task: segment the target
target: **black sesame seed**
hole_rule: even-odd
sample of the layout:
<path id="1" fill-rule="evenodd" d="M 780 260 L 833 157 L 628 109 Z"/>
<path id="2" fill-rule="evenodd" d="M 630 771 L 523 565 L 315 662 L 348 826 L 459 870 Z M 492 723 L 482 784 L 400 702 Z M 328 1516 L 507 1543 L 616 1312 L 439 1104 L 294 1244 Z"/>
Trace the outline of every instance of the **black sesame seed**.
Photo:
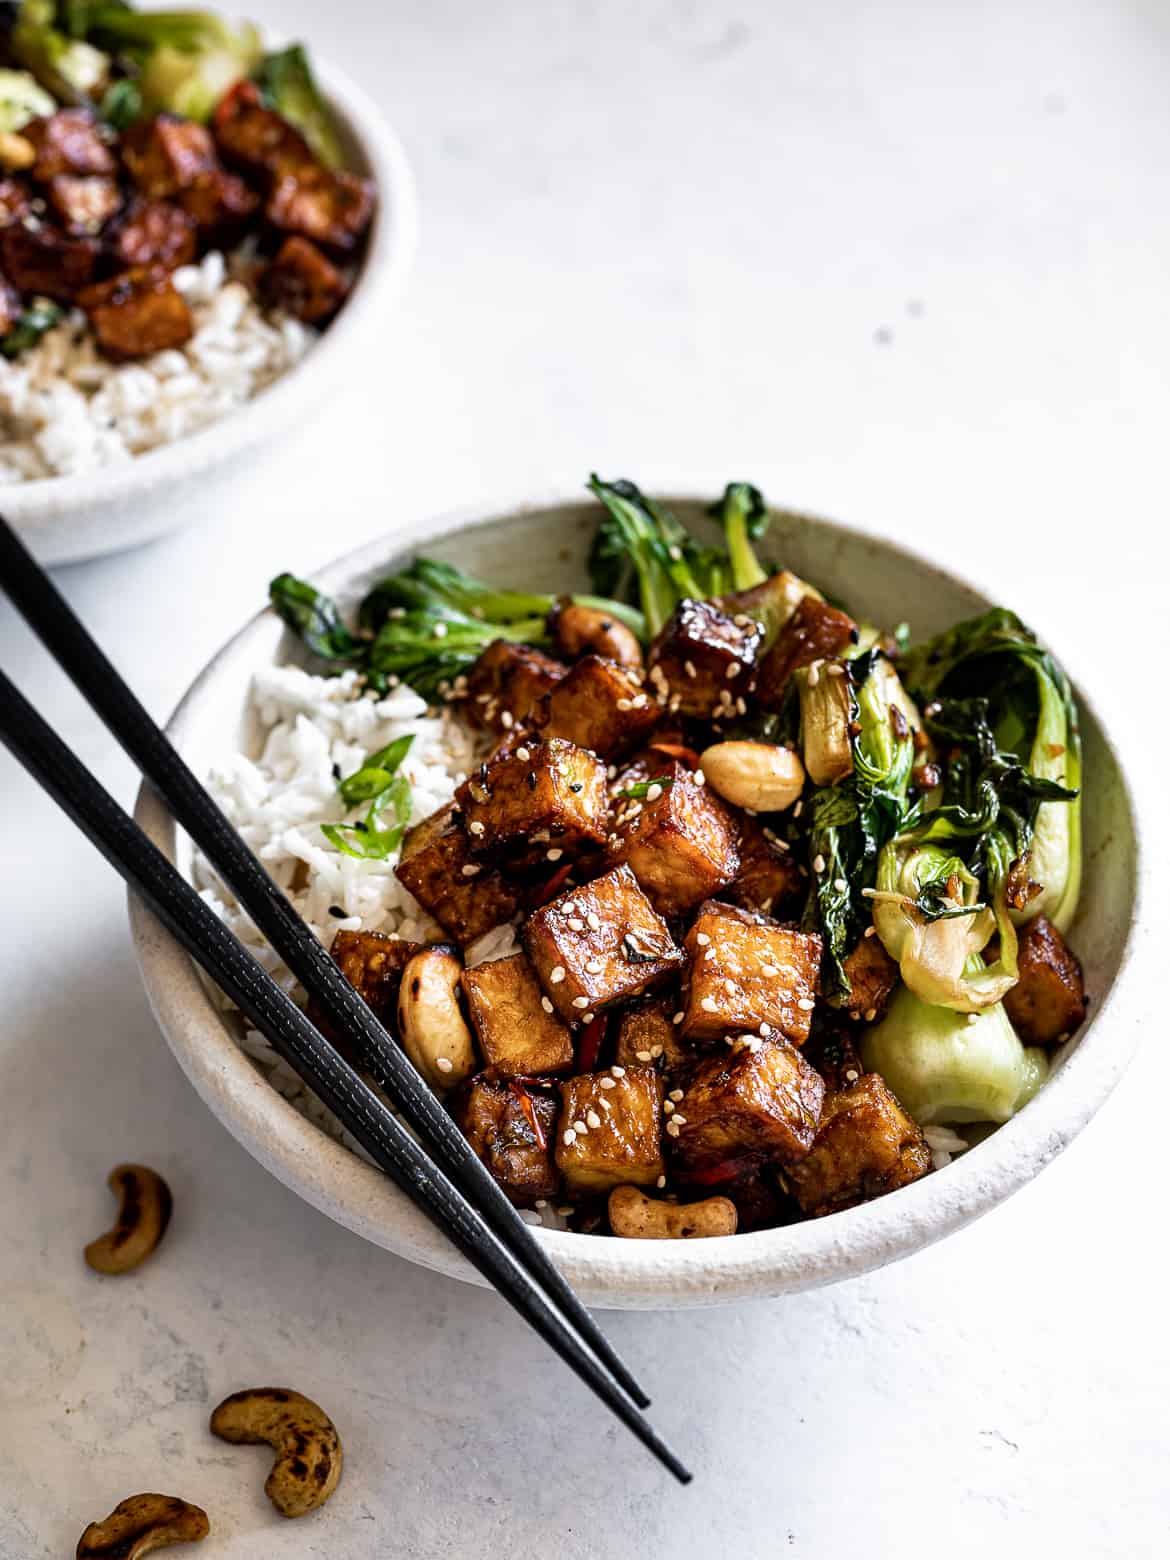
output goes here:
<path id="1" fill-rule="evenodd" d="M 339 763 L 334 762 L 332 766 L 332 775 L 334 780 L 339 782 L 342 777 L 342 773 Z"/>
<path id="2" fill-rule="evenodd" d="M 333 917 L 337 919 L 342 919 L 347 918 L 347 912 L 341 907 L 337 905 L 332 905 L 328 907 L 328 913 Z"/>

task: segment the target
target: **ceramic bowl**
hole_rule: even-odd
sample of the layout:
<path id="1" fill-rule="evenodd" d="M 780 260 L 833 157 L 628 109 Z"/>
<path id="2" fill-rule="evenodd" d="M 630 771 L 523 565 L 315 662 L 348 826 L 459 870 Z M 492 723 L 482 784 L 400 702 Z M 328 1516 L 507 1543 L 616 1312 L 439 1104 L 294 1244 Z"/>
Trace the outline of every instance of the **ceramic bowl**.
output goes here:
<path id="1" fill-rule="evenodd" d="M 1139 1027 L 1123 972 L 1138 940 L 1139 848 L 1134 808 L 1125 775 L 1081 668 L 1066 663 L 1080 694 L 1085 750 L 1085 883 L 1072 941 L 1084 961 L 1092 1014 L 1041 1093 L 1014 1118 L 939 1173 L 858 1208 L 790 1227 L 697 1242 L 639 1242 L 541 1230 L 539 1236 L 586 1301 L 602 1307 L 674 1308 L 777 1295 L 846 1278 L 915 1252 L 988 1211 L 1037 1174 L 1079 1131 L 1107 1097 L 1134 1050 Z M 311 1125 L 265 1082 L 235 1043 L 231 1018 L 216 1007 L 191 961 L 138 902 L 131 900 L 133 933 L 150 1003 L 179 1062 L 211 1110 L 259 1161 L 308 1202 L 365 1238 L 431 1269 L 476 1282 L 471 1270 L 382 1175 Z M 807 515 L 777 514 L 766 546 L 769 556 L 828 588 L 860 614 L 885 623 L 909 619 L 917 636 L 926 635 L 990 605 L 993 597 L 894 543 Z M 592 501 L 533 502 L 489 515 L 468 515 L 415 532 L 425 551 L 488 579 L 552 592 L 584 587 L 584 557 L 598 512 Z M 255 617 L 212 661 L 183 700 L 168 728 L 175 743 L 200 775 L 244 738 L 243 714 L 250 678 L 258 666 L 298 659 L 298 650 L 271 611 Z M 399 537 L 343 558 L 316 578 L 344 604 L 352 604 L 376 578 L 404 564 L 417 549 Z M 136 816 L 157 844 L 189 875 L 190 848 L 156 798 L 143 788 Z M 707 527 L 700 500 L 667 500 L 688 526 Z"/>
<path id="2" fill-rule="evenodd" d="M 416 249 L 417 211 L 414 182 L 407 156 L 394 130 L 369 97 L 335 69 L 320 66 L 318 74 L 335 115 L 350 167 L 374 179 L 380 200 L 358 278 L 345 307 L 298 364 L 255 397 L 217 423 L 173 443 L 102 470 L 5 486 L 0 493 L 2 510 L 41 562 L 57 565 L 132 547 L 185 523 L 214 507 L 217 487 L 229 483 L 233 466 L 250 450 L 279 434 L 306 422 L 358 356 L 384 349 L 384 331 L 392 306 L 401 293 Z"/>

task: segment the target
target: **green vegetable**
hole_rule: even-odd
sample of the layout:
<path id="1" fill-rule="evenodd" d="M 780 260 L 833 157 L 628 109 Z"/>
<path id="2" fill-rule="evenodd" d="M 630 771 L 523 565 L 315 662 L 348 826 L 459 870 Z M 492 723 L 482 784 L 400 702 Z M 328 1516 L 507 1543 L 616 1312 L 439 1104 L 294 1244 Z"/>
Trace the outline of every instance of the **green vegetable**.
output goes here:
<path id="1" fill-rule="evenodd" d="M 0 132 L 17 132 L 35 118 L 51 115 L 57 108 L 52 96 L 41 87 L 30 73 L 20 70 L 0 69 Z"/>
<path id="2" fill-rule="evenodd" d="M 57 26 L 56 8 L 52 0 L 23 0 L 16 20 L 8 31 L 7 50 L 17 63 L 25 67 L 56 100 L 71 104 L 87 104 L 104 90 L 109 78 L 111 61 L 107 53 L 80 38 L 69 36 Z"/>
<path id="3" fill-rule="evenodd" d="M 11 329 L 0 340 L 0 353 L 11 360 L 37 343 L 43 335 L 59 323 L 63 316 L 63 311 L 56 303 L 41 297 L 35 297 L 27 304 Z"/>
<path id="4" fill-rule="evenodd" d="M 144 109 L 142 90 L 137 81 L 129 78 L 124 78 L 112 83 L 103 96 L 98 109 L 100 117 L 116 130 L 121 131 L 127 128 L 143 115 Z"/>
<path id="5" fill-rule="evenodd" d="M 760 490 L 748 483 L 727 483 L 723 497 L 709 511 L 722 525 L 726 534 L 734 591 L 743 591 L 763 584 L 768 577 L 755 554 L 751 544 L 765 533 L 771 520 Z"/>
<path id="6" fill-rule="evenodd" d="M 730 582 L 728 561 L 714 550 L 701 548 L 675 518 L 627 481 L 604 482 L 594 473 L 587 486 L 606 508 L 606 515 L 599 523 L 590 555 L 590 571 L 596 591 L 622 600 L 635 583 L 650 638 L 657 634 L 678 603 L 684 599 L 702 599 L 722 592 Z"/>
<path id="7" fill-rule="evenodd" d="M 368 757 L 360 769 L 337 783 L 339 794 L 347 806 L 353 807 L 369 800 L 370 807 L 364 820 L 347 824 L 322 824 L 321 831 L 342 853 L 361 859 L 383 860 L 400 847 L 410 817 L 412 801 L 410 784 L 398 771 L 414 740 L 413 735 L 405 735 Z M 379 827 L 383 812 L 389 812 L 395 820 L 389 829 Z"/>
<path id="8" fill-rule="evenodd" d="M 75 0 L 66 15 L 77 34 L 100 43 L 108 52 L 131 57 L 142 67 L 139 79 L 143 108 L 149 112 L 164 110 L 202 121 L 207 120 L 223 94 L 258 67 L 263 54 L 259 31 L 249 22 L 234 26 L 210 11 L 188 10 L 138 12 L 115 0 Z"/>
<path id="9" fill-rule="evenodd" d="M 269 587 L 270 605 L 313 654 L 323 661 L 339 664 L 337 669 L 353 665 L 363 657 L 368 647 L 355 638 L 343 621 L 334 602 L 307 583 L 286 572 L 273 579 Z"/>
<path id="10" fill-rule="evenodd" d="M 855 706 L 850 683 L 845 676 L 829 677 L 822 668 L 806 667 L 797 669 L 793 675 L 800 706 L 800 738 L 804 767 L 810 779 L 818 786 L 831 786 L 853 772 L 853 751 L 851 729 Z"/>
<path id="11" fill-rule="evenodd" d="M 905 1108 L 922 1125 L 979 1121 L 1005 1122 L 1034 1094 L 1047 1075 L 1048 1063 L 1043 1050 L 1023 1047 L 1000 1004 L 991 1005 L 973 1017 L 924 1002 L 905 985 L 896 990 L 884 1019 L 864 1032 L 861 1047 L 866 1068 L 880 1072 Z"/>
<path id="12" fill-rule="evenodd" d="M 305 48 L 299 43 L 281 51 L 265 54 L 256 71 L 254 77 L 268 105 L 301 130 L 316 156 L 328 167 L 335 168 L 342 165 L 343 154 L 333 117 L 316 83 Z"/>
<path id="13" fill-rule="evenodd" d="M 662 775 L 655 778 L 640 782 L 634 783 L 620 791 L 613 793 L 613 799 L 645 800 L 653 787 L 663 790 L 673 785 L 674 781 L 672 776 Z"/>
<path id="14" fill-rule="evenodd" d="M 788 570 L 781 570 L 756 586 L 722 596 L 717 604 L 730 615 L 745 614 L 760 623 L 765 632 L 764 646 L 770 646 L 804 597 L 809 596 L 817 600 L 825 599 L 820 591 Z"/>

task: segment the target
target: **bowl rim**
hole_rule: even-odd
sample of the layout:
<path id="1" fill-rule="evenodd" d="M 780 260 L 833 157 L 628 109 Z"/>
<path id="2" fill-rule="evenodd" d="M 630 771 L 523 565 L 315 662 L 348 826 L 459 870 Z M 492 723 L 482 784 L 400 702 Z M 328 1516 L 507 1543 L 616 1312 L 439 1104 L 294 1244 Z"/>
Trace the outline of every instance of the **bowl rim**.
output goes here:
<path id="1" fill-rule="evenodd" d="M 946 1168 L 893 1193 L 821 1220 L 697 1242 L 620 1241 L 539 1228 L 536 1234 L 586 1302 L 600 1306 L 635 1309 L 709 1305 L 797 1292 L 860 1275 L 912 1254 L 978 1218 L 1026 1184 L 1068 1145 L 1104 1103 L 1136 1051 L 1148 1013 L 1131 969 L 1149 938 L 1142 912 L 1150 887 L 1142 820 L 1148 814 L 1135 793 L 1135 774 L 1121 762 L 1113 729 L 1101 716 L 1093 670 L 1060 654 L 1083 710 L 1091 714 L 1113 756 L 1136 839 L 1133 892 L 1115 979 L 1095 1008 L 1084 1037 L 1028 1106 Z M 270 1086 L 229 1036 L 191 959 L 131 893 L 128 905 L 137 960 L 152 1008 L 175 1056 L 201 1096 L 237 1140 L 286 1185 L 325 1214 L 363 1237 L 425 1267 L 474 1283 L 484 1283 L 379 1171 L 323 1133 Z M 311 572 L 311 580 L 336 593 L 412 545 L 563 507 L 581 508 L 583 495 L 560 492 L 510 502 L 479 504 L 399 527 Z M 198 710 L 225 672 L 251 656 L 254 641 L 275 623 L 267 607 L 253 616 L 210 660 L 177 705 L 166 729 L 181 752 Z M 773 513 L 833 535 L 880 546 L 895 557 L 994 601 L 1000 593 L 885 534 L 813 514 L 773 508 Z M 176 830 L 164 806 L 144 783 L 134 816 L 171 860 L 175 860 Z M 679 492 L 662 497 L 667 505 L 707 503 L 710 496 Z"/>
<path id="2" fill-rule="evenodd" d="M 404 289 L 418 243 L 418 197 L 411 164 L 397 132 L 368 94 L 330 62 L 314 60 L 314 67 L 325 94 L 366 161 L 379 195 L 377 212 L 357 279 L 343 310 L 297 363 L 248 401 L 209 426 L 118 463 L 91 471 L 14 483 L 2 487 L 4 511 L 26 538 L 35 543 L 39 532 L 59 516 L 125 500 L 224 463 L 293 423 L 298 410 L 321 396 L 328 382 L 340 372 L 351 349 L 383 320 Z"/>

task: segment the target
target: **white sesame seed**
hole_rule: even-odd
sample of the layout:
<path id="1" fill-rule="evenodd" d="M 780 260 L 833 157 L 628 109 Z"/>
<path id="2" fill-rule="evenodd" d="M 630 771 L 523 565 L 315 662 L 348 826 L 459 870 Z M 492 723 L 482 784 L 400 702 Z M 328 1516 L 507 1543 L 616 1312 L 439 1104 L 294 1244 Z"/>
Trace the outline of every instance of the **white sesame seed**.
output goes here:
<path id="1" fill-rule="evenodd" d="M 657 1188 L 661 1189 L 665 1188 L 667 1181 L 665 1174 L 658 1176 L 656 1183 Z"/>
<path id="2" fill-rule="evenodd" d="M 651 1061 L 651 1054 L 649 1050 L 639 1050 L 635 1052 L 636 1060 L 643 1063 Z"/>
<path id="3" fill-rule="evenodd" d="M 859 1076 L 858 1070 L 851 1068 L 845 1072 L 845 1080 L 850 1083 L 855 1082 Z"/>
<path id="4" fill-rule="evenodd" d="M 707 996 L 701 999 L 700 1005 L 703 1010 L 709 1012 L 717 1012 L 717 1005 L 713 997 Z"/>
<path id="5" fill-rule="evenodd" d="M 651 1048 L 650 1053 L 652 1059 L 657 1059 L 663 1055 L 664 1049 L 661 1044 L 654 1044 Z"/>
<path id="6" fill-rule="evenodd" d="M 601 1124 L 601 1118 L 596 1110 L 590 1109 L 586 1115 L 586 1122 L 590 1128 L 598 1128 Z"/>
<path id="7" fill-rule="evenodd" d="M 663 1103 L 663 1110 L 665 1114 L 669 1115 L 674 1112 L 675 1106 L 668 1097 Z"/>
<path id="8" fill-rule="evenodd" d="M 594 930 L 600 930 L 601 926 L 601 922 L 599 916 L 594 912 L 589 912 L 586 917 L 586 921 L 589 927 Z"/>
<path id="9" fill-rule="evenodd" d="M 685 1013 L 681 1011 L 674 1014 L 672 1020 L 672 1024 L 676 1026 L 681 1025 L 684 1020 Z"/>
<path id="10" fill-rule="evenodd" d="M 581 1009 L 586 1009 L 589 1004 L 589 999 L 584 996 L 580 996 L 573 999 L 572 1005 L 576 1008 Z"/>
<path id="11" fill-rule="evenodd" d="M 522 762 L 527 762 L 530 758 L 530 751 L 527 747 L 522 745 L 516 749 L 516 757 Z"/>
<path id="12" fill-rule="evenodd" d="M 485 831 L 485 826 L 483 822 L 478 820 L 474 820 L 469 823 L 468 828 L 469 832 L 474 835 L 482 835 Z"/>
<path id="13" fill-rule="evenodd" d="M 803 799 L 798 799 L 793 808 L 793 818 L 800 818 L 804 806 Z"/>
<path id="14" fill-rule="evenodd" d="M 676 1127 L 681 1126 L 686 1124 L 687 1118 L 683 1115 L 676 1112 L 673 1119 L 673 1123 Z"/>
<path id="15" fill-rule="evenodd" d="M 445 622 L 437 622 L 433 628 L 433 638 L 440 639 L 445 638 L 449 630 Z"/>
<path id="16" fill-rule="evenodd" d="M 669 1098 L 673 1101 L 681 1101 L 684 1097 L 684 1090 L 680 1088 L 674 1088 L 670 1093 Z"/>
<path id="17" fill-rule="evenodd" d="M 846 893 L 848 890 L 848 882 L 841 876 L 834 880 L 833 886 L 836 891 L 840 893 Z"/>
<path id="18" fill-rule="evenodd" d="M 600 1087 L 604 1090 L 610 1090 L 616 1087 L 615 1081 L 609 1077 L 602 1077 L 600 1080 Z"/>
<path id="19" fill-rule="evenodd" d="M 818 875 L 825 871 L 826 864 L 824 856 L 818 852 L 812 863 L 813 869 Z"/>
<path id="20" fill-rule="evenodd" d="M 644 692 L 635 696 L 631 701 L 631 707 L 637 709 L 645 708 L 649 701 L 648 697 Z"/>
<path id="21" fill-rule="evenodd" d="M 557 847 L 552 847 L 546 853 L 546 859 L 551 862 L 555 862 L 561 859 L 564 853 L 562 848 Z"/>
<path id="22" fill-rule="evenodd" d="M 677 1120 L 673 1118 L 665 1124 L 667 1133 L 673 1137 L 678 1137 L 680 1130 Z"/>
<path id="23" fill-rule="evenodd" d="M 514 718 L 510 711 L 504 709 L 500 715 L 500 719 L 502 726 L 506 729 L 511 729 L 514 724 Z"/>
<path id="24" fill-rule="evenodd" d="M 761 1022 L 759 1026 L 759 1033 L 762 1038 L 768 1038 L 772 1032 L 772 1026 L 766 1022 Z"/>
<path id="25" fill-rule="evenodd" d="M 582 932 L 585 928 L 585 923 L 580 919 L 572 916 L 567 922 L 569 929 L 575 932 Z"/>
<path id="26" fill-rule="evenodd" d="M 604 969 L 604 965 L 602 961 L 597 959 L 591 959 L 585 963 L 584 968 L 587 973 L 596 974 L 602 973 Z"/>
<path id="27" fill-rule="evenodd" d="M 729 679 L 733 679 L 740 674 L 742 668 L 740 663 L 733 659 L 728 666 L 726 674 Z"/>
<path id="28" fill-rule="evenodd" d="M 815 1007 L 815 1000 L 805 997 L 803 997 L 797 1000 L 796 1006 L 803 1011 L 812 1011 Z"/>
<path id="29" fill-rule="evenodd" d="M 651 802 L 657 801 L 663 795 L 663 788 L 660 784 L 654 783 L 647 788 L 646 799 Z"/>
<path id="30" fill-rule="evenodd" d="M 769 963 L 765 963 L 760 965 L 760 973 L 767 978 L 775 977 L 779 972 L 777 966 Z"/>
<path id="31" fill-rule="evenodd" d="M 453 1069 L 453 1063 L 449 1058 L 442 1056 L 436 1058 L 436 1065 L 439 1071 L 445 1074 L 450 1073 Z"/>
<path id="32" fill-rule="evenodd" d="M 701 787 L 705 784 L 705 776 L 704 772 L 701 768 L 694 771 L 693 780 L 695 785 Z"/>
<path id="33" fill-rule="evenodd" d="M 579 1119 L 573 1121 L 572 1125 L 573 1129 L 579 1136 L 587 1134 L 588 1128 L 585 1121 Z"/>
<path id="34" fill-rule="evenodd" d="M 877 1013 L 876 1007 L 871 1007 L 865 1011 L 864 1017 L 866 1022 L 871 1023 L 876 1019 Z"/>
<path id="35" fill-rule="evenodd" d="M 595 1013 L 591 1011 L 588 1011 L 583 1014 L 582 1022 L 587 1026 L 593 1022 L 595 1018 Z"/>
<path id="36" fill-rule="evenodd" d="M 839 677 L 844 675 L 844 668 L 838 663 L 832 662 L 825 668 L 828 675 L 832 677 Z"/>
<path id="37" fill-rule="evenodd" d="M 617 709 L 624 712 L 630 710 L 633 706 L 633 702 L 629 697 L 617 699 Z"/>
<path id="38" fill-rule="evenodd" d="M 546 1013 L 551 1014 L 554 1012 L 554 1006 L 550 999 L 546 996 L 541 996 L 541 1006 Z"/>
<path id="39" fill-rule="evenodd" d="M 701 932 L 696 935 L 696 943 L 700 946 L 707 946 L 711 941 L 710 935 L 704 932 Z"/>
<path id="40" fill-rule="evenodd" d="M 742 716 L 747 715 L 747 704 L 743 697 L 737 697 L 735 702 L 737 713 Z"/>
<path id="41" fill-rule="evenodd" d="M 617 1064 L 611 1066 L 610 1071 L 613 1076 L 619 1078 L 624 1077 L 626 1071 L 624 1067 Z"/>
<path id="42" fill-rule="evenodd" d="M 820 673 L 820 661 L 815 661 L 808 667 L 807 680 L 807 684 L 810 689 L 814 688 L 818 685 Z"/>
<path id="43" fill-rule="evenodd" d="M 472 863 L 468 863 L 461 868 L 461 872 L 464 877 L 470 878 L 478 875 L 482 870 L 479 864 Z"/>
<path id="44" fill-rule="evenodd" d="M 684 672 L 687 677 L 693 679 L 698 675 L 694 664 L 691 660 L 687 659 L 684 663 Z"/>
<path id="45" fill-rule="evenodd" d="M 570 1128 L 564 1131 L 563 1136 L 563 1141 L 566 1146 L 570 1146 L 575 1143 L 577 1135 L 574 1129 Z"/>
<path id="46" fill-rule="evenodd" d="M 559 964 L 551 970 L 549 978 L 551 983 L 558 984 L 564 981 L 566 974 L 564 967 Z"/>

